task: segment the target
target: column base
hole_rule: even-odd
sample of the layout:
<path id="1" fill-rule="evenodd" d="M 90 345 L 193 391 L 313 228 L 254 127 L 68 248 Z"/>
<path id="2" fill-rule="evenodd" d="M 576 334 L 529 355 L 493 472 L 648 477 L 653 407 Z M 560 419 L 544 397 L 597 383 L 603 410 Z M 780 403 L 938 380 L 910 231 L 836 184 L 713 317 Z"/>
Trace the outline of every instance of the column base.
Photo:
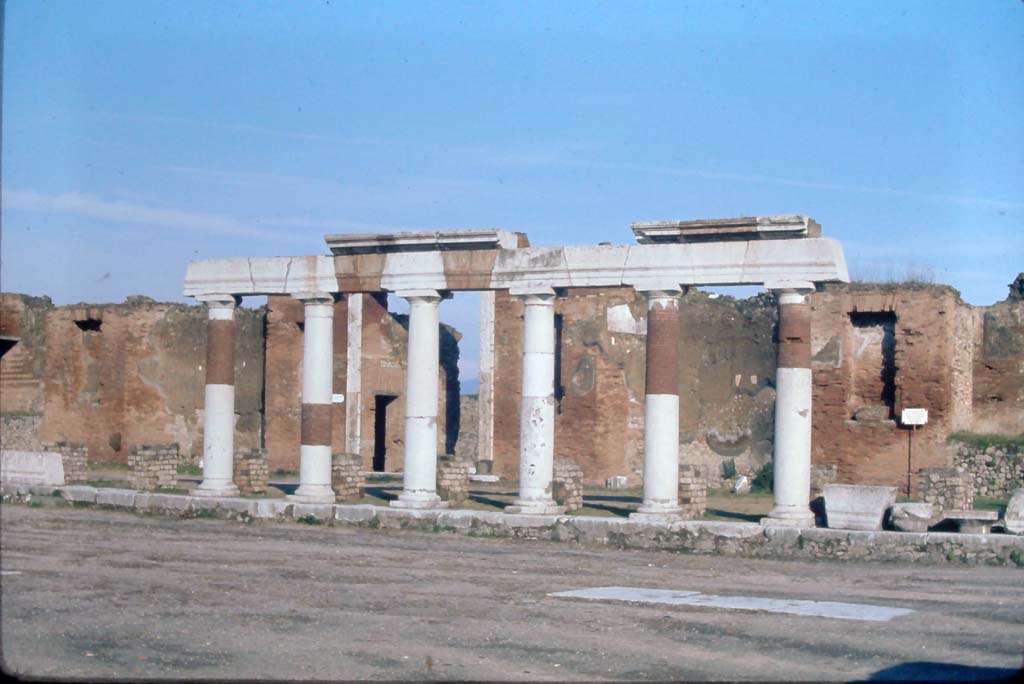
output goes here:
<path id="1" fill-rule="evenodd" d="M 241 494 L 238 487 L 232 483 L 228 482 L 210 482 L 204 481 L 191 491 L 189 495 L 199 497 L 226 498 L 237 497 Z"/>
<path id="2" fill-rule="evenodd" d="M 676 506 L 641 505 L 637 510 L 629 515 L 630 520 L 642 522 L 675 522 L 681 520 L 683 516 L 683 511 L 680 507 Z"/>
<path id="3" fill-rule="evenodd" d="M 328 485 L 310 485 L 300 485 L 294 494 L 288 495 L 284 498 L 297 503 L 322 504 L 333 504 L 336 500 L 335 492 Z"/>
<path id="4" fill-rule="evenodd" d="M 554 500 L 526 501 L 518 500 L 503 509 L 503 513 L 510 514 L 537 515 L 560 515 L 565 513 L 566 507 L 558 505 Z"/>
<path id="5" fill-rule="evenodd" d="M 403 492 L 397 499 L 389 502 L 389 506 L 400 509 L 441 509 L 448 508 L 449 502 L 441 500 L 439 496 L 434 493 L 409 493 Z"/>
<path id="6" fill-rule="evenodd" d="M 815 517 L 812 511 L 806 507 L 776 507 L 769 513 L 767 517 L 761 519 L 759 524 L 767 526 L 777 526 L 807 528 L 811 528 L 815 527 Z"/>

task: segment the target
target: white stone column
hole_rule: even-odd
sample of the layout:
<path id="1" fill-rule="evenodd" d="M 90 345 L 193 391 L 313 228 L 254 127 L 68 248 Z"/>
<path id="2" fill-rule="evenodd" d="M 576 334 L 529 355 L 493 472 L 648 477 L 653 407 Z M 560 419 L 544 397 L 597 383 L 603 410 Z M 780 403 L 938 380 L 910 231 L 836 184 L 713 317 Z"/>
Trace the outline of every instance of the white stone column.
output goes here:
<path id="1" fill-rule="evenodd" d="M 288 499 L 309 503 L 335 503 L 335 494 L 331 486 L 332 468 L 332 428 L 331 424 L 333 367 L 333 294 L 324 292 L 294 294 L 304 305 L 300 466 L 300 486 Z"/>
<path id="2" fill-rule="evenodd" d="M 810 307 L 806 295 L 811 288 L 786 288 L 776 290 L 779 304 L 778 360 L 776 376 L 775 431 L 774 439 L 773 476 L 774 506 L 767 518 L 762 519 L 762 524 L 784 525 L 802 527 L 814 527 L 814 516 L 809 507 L 810 486 L 812 399 L 812 373 L 810 365 Z"/>
<path id="3" fill-rule="evenodd" d="M 403 492 L 389 505 L 399 508 L 442 508 L 447 506 L 436 493 L 438 390 L 439 376 L 439 304 L 442 296 L 435 290 L 413 290 L 395 292 L 409 302 L 408 352 L 405 401 L 404 463 Z"/>
<path id="4" fill-rule="evenodd" d="M 234 311 L 240 299 L 232 295 L 210 295 L 197 298 L 207 304 L 208 316 L 208 327 L 204 413 L 203 480 L 191 493 L 197 496 L 230 497 L 239 495 L 239 491 L 233 480 L 234 410 L 235 397 L 234 384 L 234 340 L 235 336 Z"/>
<path id="5" fill-rule="evenodd" d="M 521 291 L 512 290 L 511 294 L 520 297 L 524 305 L 524 318 L 522 384 L 520 414 L 519 497 L 504 512 L 541 515 L 564 513 L 564 506 L 558 506 L 552 497 L 554 446 L 554 371 L 555 361 L 554 292 L 550 287 Z"/>
<path id="6" fill-rule="evenodd" d="M 363 293 L 348 294 L 347 320 L 346 391 L 345 403 L 346 425 L 346 449 L 347 453 L 362 454 L 361 433 L 362 408 L 361 393 L 361 382 Z"/>
<path id="7" fill-rule="evenodd" d="M 679 483 L 679 428 L 678 349 L 680 329 L 679 308 L 681 288 L 677 285 L 648 291 L 648 314 L 646 348 L 645 418 L 644 431 L 643 503 L 629 518 L 645 520 L 676 518 L 681 512 L 678 499 Z"/>
<path id="8" fill-rule="evenodd" d="M 480 339 L 478 375 L 479 379 L 478 402 L 478 448 L 477 459 L 478 475 L 498 479 L 493 474 L 493 445 L 495 341 L 495 291 L 480 291 L 481 299 L 479 329 Z M 479 471 L 481 467 L 488 468 L 484 474 Z"/>

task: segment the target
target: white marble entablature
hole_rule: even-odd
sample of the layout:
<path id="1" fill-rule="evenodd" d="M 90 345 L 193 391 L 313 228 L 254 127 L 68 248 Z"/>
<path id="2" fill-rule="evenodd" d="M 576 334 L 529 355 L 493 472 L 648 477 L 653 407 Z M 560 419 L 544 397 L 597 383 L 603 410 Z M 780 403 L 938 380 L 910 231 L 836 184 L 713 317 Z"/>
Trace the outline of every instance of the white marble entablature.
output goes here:
<path id="1" fill-rule="evenodd" d="M 329 256 L 297 256 L 291 257 L 241 258 L 190 261 L 186 272 L 183 295 L 199 298 L 213 294 L 252 295 L 313 293 L 318 292 L 333 293 L 339 290 L 333 259 Z"/>

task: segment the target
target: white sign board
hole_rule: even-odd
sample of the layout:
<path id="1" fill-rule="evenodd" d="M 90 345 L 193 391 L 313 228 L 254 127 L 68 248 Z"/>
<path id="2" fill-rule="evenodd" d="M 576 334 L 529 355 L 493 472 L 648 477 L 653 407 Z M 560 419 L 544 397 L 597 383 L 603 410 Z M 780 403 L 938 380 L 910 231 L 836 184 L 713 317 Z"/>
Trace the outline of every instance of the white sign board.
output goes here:
<path id="1" fill-rule="evenodd" d="M 903 408 L 901 415 L 901 423 L 906 426 L 915 426 L 928 424 L 928 414 L 927 409 L 921 408 Z"/>
<path id="2" fill-rule="evenodd" d="M 332 396 L 332 403 L 344 403 L 345 399 L 344 394 L 334 393 Z"/>

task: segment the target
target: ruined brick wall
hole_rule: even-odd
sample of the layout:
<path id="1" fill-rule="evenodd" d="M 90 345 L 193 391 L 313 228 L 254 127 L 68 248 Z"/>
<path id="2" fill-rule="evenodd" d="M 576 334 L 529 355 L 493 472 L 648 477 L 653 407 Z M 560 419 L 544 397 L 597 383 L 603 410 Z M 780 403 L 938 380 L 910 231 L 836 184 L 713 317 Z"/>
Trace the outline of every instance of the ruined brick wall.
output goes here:
<path id="1" fill-rule="evenodd" d="M 0 414 L 6 417 L 25 417 L 41 414 L 43 407 L 43 384 L 46 357 L 45 342 L 46 315 L 54 307 L 49 297 L 39 297 L 10 293 L 0 293 Z"/>
<path id="2" fill-rule="evenodd" d="M 978 310 L 974 341 L 971 432 L 1013 435 L 1024 435 L 1024 296 L 1018 290 L 1024 288 L 1024 273 L 1011 286 L 1011 291 L 1006 300 Z"/>
<path id="3" fill-rule="evenodd" d="M 775 346 L 771 338 L 775 315 L 774 299 L 766 295 L 744 301 L 694 291 L 683 298 L 680 309 L 680 423 L 681 463 L 700 466 L 714 485 L 722 484 L 726 463 L 730 472 L 751 473 L 770 460 L 774 395 Z M 565 298 L 556 299 L 556 384 L 555 454 L 581 464 L 587 484 L 601 484 L 610 476 L 625 475 L 635 485 L 642 478 L 644 378 L 646 339 L 646 299 L 631 288 L 570 289 Z M 495 469 L 500 478 L 518 478 L 518 446 L 522 335 L 522 305 L 503 291 L 495 297 Z"/>
<path id="4" fill-rule="evenodd" d="M 894 420 L 905 407 L 928 408 L 929 424 L 915 430 L 912 471 L 945 465 L 944 441 L 958 420 L 954 404 L 957 382 L 961 393 L 965 384 L 962 351 L 957 358 L 957 331 L 963 337 L 969 330 L 961 310 L 966 306 L 952 288 L 942 286 L 832 285 L 812 296 L 813 412 L 812 458 L 815 463 L 836 464 L 838 483 L 904 486 L 907 478 L 908 434 Z"/>
<path id="5" fill-rule="evenodd" d="M 288 296 L 268 296 L 266 317 L 265 398 L 265 446 L 269 470 L 298 471 L 300 458 L 301 394 L 301 370 L 303 347 L 304 303 Z M 333 315 L 333 369 L 332 392 L 344 394 L 346 386 L 347 330 L 348 301 L 343 299 L 335 303 Z M 344 451 L 345 437 L 345 405 L 335 402 L 332 406 L 332 452 Z"/>
<path id="6" fill-rule="evenodd" d="M 126 463 L 129 449 L 140 444 L 179 443 L 183 459 L 197 463 L 202 453 L 202 410 L 204 398 L 207 316 L 205 307 L 160 303 L 144 297 L 129 297 L 124 304 L 63 306 L 50 310 L 46 323 L 46 364 L 44 380 L 44 415 L 39 437 L 47 441 L 73 441 L 87 443 L 91 461 Z M 239 308 L 236 312 L 235 360 L 236 396 L 236 447 L 259 447 L 261 438 L 263 373 L 263 309 Z"/>
<path id="7" fill-rule="evenodd" d="M 404 462 L 404 404 L 407 349 L 407 316 L 390 313 L 385 293 L 367 293 L 362 298 L 362 330 L 360 452 L 366 470 L 373 470 L 378 410 L 383 412 L 384 468 L 389 471 L 402 470 Z M 270 296 L 268 300 L 266 340 L 266 445 L 268 462 L 272 470 L 298 470 L 300 457 L 301 374 L 304 310 L 302 302 L 283 296 Z M 439 378 L 438 454 L 454 448 L 458 431 L 458 332 L 442 323 L 439 337 L 441 358 Z M 333 392 L 345 395 L 347 374 L 347 331 L 348 301 L 344 299 L 334 305 Z M 345 452 L 345 403 L 334 403 L 332 410 L 332 453 Z"/>

